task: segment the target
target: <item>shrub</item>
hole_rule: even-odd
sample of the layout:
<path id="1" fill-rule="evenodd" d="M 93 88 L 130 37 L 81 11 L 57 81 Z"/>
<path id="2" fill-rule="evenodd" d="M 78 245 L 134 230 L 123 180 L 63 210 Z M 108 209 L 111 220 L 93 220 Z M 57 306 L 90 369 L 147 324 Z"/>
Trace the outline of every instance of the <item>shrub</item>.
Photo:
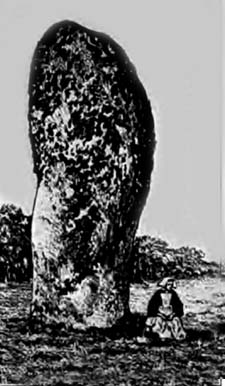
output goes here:
<path id="1" fill-rule="evenodd" d="M 160 239 L 145 235 L 143 236 L 136 237 L 133 249 L 132 262 L 133 260 L 133 273 L 132 282 L 141 283 L 142 281 L 157 280 L 166 276 L 173 276 L 180 279 L 183 278 L 202 276 L 208 274 L 213 274 L 219 272 L 219 266 L 214 262 L 208 262 L 204 260 L 205 254 L 202 250 L 192 247 L 171 248 L 168 243 Z"/>
<path id="2" fill-rule="evenodd" d="M 21 282 L 29 279 L 32 275 L 31 241 L 31 217 L 25 215 L 21 209 L 12 204 L 3 204 L 0 208 L 0 281 L 16 281 Z"/>

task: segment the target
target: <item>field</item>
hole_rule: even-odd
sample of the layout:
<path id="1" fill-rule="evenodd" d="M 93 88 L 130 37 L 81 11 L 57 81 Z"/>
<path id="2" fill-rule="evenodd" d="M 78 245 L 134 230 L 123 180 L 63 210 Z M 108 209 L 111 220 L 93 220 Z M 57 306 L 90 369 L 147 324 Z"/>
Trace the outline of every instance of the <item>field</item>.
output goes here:
<path id="1" fill-rule="evenodd" d="M 31 296 L 31 285 L 12 285 L 5 288 L 0 288 L 0 311 L 1 315 L 0 326 L 0 382 L 5 384 L 28 385 L 88 385 L 101 385 L 108 386 L 112 385 L 129 386 L 136 385 L 185 386 L 204 385 L 208 386 L 219 385 L 219 379 L 225 376 L 225 277 L 210 278 L 178 281 L 177 291 L 183 301 L 185 309 L 184 324 L 189 336 L 186 341 L 182 343 L 175 342 L 165 345 L 138 344 L 136 338 L 141 332 L 144 321 L 144 316 L 149 298 L 156 284 L 135 285 L 131 286 L 130 307 L 133 315 L 125 328 L 119 328 L 109 331 L 70 332 L 62 331 L 54 331 L 47 333 L 33 334 L 29 332 L 27 321 Z"/>

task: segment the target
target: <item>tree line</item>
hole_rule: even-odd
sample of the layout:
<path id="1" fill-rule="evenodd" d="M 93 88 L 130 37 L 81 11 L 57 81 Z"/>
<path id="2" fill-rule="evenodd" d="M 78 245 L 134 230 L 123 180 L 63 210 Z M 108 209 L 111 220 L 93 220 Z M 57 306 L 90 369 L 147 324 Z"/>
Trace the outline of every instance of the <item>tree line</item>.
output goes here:
<path id="1" fill-rule="evenodd" d="M 133 265 L 131 282 L 136 283 L 140 283 L 151 280 L 155 281 L 163 277 L 170 275 L 180 279 L 184 278 L 202 276 L 208 274 L 216 274 L 219 270 L 219 264 L 212 262 L 207 262 L 204 251 L 193 247 L 186 246 L 178 248 L 173 248 L 165 241 L 159 238 L 144 235 L 142 236 L 136 236 L 132 252 L 132 259 Z M 31 237 L 31 216 L 23 213 L 22 209 L 12 204 L 3 204 L 0 208 L 0 282 L 22 282 L 31 280 L 33 271 L 32 262 Z"/>

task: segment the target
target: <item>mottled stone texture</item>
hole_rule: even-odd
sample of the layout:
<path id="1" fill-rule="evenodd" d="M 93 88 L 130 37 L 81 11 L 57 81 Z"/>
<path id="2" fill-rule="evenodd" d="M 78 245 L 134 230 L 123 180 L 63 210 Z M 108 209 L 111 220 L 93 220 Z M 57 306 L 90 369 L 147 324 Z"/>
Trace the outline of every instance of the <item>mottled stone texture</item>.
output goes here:
<path id="1" fill-rule="evenodd" d="M 135 69 L 122 49 L 108 36 L 92 31 L 70 21 L 65 21 L 55 25 L 46 32 L 36 47 L 32 62 L 29 86 L 29 111 L 28 115 L 34 163 L 34 170 L 38 183 L 33 215 L 32 234 L 34 269 L 32 316 L 45 322 L 59 321 L 75 324 L 79 321 L 85 325 L 111 326 L 129 310 L 129 274 L 131 269 L 130 254 L 140 215 L 146 200 L 150 185 L 150 177 L 153 166 L 153 154 L 155 142 L 153 118 L 150 105 L 144 89 L 137 76 Z"/>

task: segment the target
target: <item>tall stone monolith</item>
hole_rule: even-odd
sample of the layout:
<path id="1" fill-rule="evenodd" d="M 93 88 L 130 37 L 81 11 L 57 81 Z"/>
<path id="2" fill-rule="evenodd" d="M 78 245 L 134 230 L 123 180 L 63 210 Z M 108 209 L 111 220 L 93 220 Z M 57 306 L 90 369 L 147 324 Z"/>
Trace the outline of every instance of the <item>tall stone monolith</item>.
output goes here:
<path id="1" fill-rule="evenodd" d="M 123 49 L 108 36 L 90 30 L 70 21 L 64 21 L 52 26 L 44 35 L 38 43 L 32 60 L 29 84 L 29 110 L 28 115 L 35 173 L 37 177 L 37 189 L 34 205 L 32 225 L 32 236 L 34 275 L 33 280 L 32 320 L 47 323 L 63 323 L 67 325 L 75 325 L 108 327 L 114 324 L 129 311 L 129 284 L 132 265 L 130 259 L 132 246 L 142 210 L 149 192 L 155 142 L 153 117 L 149 100 L 134 68 Z"/>

